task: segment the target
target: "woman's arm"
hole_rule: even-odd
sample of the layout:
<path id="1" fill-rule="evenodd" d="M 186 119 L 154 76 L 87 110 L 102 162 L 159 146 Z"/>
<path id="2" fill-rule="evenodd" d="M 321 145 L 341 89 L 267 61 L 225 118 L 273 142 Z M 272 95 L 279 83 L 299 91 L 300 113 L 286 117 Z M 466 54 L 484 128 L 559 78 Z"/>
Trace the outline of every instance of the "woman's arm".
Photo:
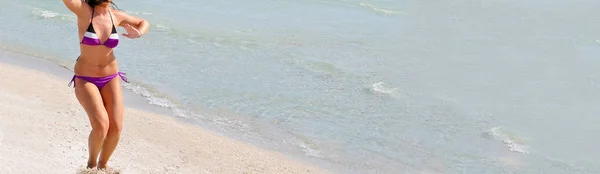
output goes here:
<path id="1" fill-rule="evenodd" d="M 150 26 L 149 22 L 144 19 L 130 15 L 126 13 L 121 11 L 117 11 L 117 13 L 122 20 L 121 21 L 118 25 L 123 27 L 129 32 L 126 34 L 122 34 L 125 36 L 131 38 L 136 38 L 146 34 L 148 31 Z M 134 29 L 139 33 L 131 33 L 132 29 Z"/>
<path id="2" fill-rule="evenodd" d="M 71 11 L 76 15 L 78 16 L 83 13 L 82 12 L 84 2 L 81 0 L 63 0 L 63 2 L 67 8 Z"/>

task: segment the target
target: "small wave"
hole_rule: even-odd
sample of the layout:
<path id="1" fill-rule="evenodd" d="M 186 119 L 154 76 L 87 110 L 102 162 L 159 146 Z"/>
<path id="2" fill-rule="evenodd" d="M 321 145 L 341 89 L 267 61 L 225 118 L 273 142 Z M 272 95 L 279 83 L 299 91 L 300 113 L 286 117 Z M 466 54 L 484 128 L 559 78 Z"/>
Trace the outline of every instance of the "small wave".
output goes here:
<path id="1" fill-rule="evenodd" d="M 510 151 L 522 153 L 529 153 L 528 148 L 517 136 L 510 133 L 506 131 L 499 127 L 494 127 L 486 131 L 486 135 L 490 138 L 496 140 L 502 141 L 504 143 L 508 146 Z"/>
<path id="2" fill-rule="evenodd" d="M 394 97 L 398 97 L 400 93 L 398 88 L 396 87 L 394 87 L 383 82 L 379 82 L 372 84 L 372 85 L 369 89 L 369 91 L 373 93 L 378 94 L 388 95 Z"/>
<path id="3" fill-rule="evenodd" d="M 360 3 L 361 6 L 366 7 L 376 12 L 382 13 L 385 14 L 404 14 L 404 13 L 397 11 L 386 9 L 380 8 L 372 4 L 364 3 Z"/>
<path id="4" fill-rule="evenodd" d="M 48 10 L 37 8 L 33 8 L 32 10 L 32 14 L 37 17 L 40 17 L 44 19 L 53 19 L 55 18 L 65 20 L 69 20 L 73 21 L 76 20 L 76 17 L 63 14 L 62 14 Z"/>
<path id="5" fill-rule="evenodd" d="M 223 47 L 225 46 L 217 42 L 213 42 L 212 44 L 217 47 Z"/>
<path id="6" fill-rule="evenodd" d="M 165 98 L 158 97 L 151 92 L 147 89 L 139 85 L 137 85 L 129 83 L 125 83 L 124 86 L 136 94 L 141 96 L 147 99 L 149 104 L 161 107 L 167 108 L 171 110 L 175 116 L 183 117 L 184 118 L 189 118 L 186 116 L 188 116 L 187 112 L 181 109 L 177 108 L 175 104 L 169 100 Z"/>
<path id="7" fill-rule="evenodd" d="M 45 18 L 51 18 L 55 17 L 59 15 L 59 13 L 48 11 L 41 11 L 40 16 L 41 16 Z"/>
<path id="8" fill-rule="evenodd" d="M 315 73 L 320 75 L 324 75 L 329 77 L 338 78 L 353 78 L 358 77 L 354 74 L 350 73 L 344 69 L 338 67 L 331 63 L 319 61 L 307 60 L 302 60 L 294 58 L 291 58 L 291 63 L 295 64 L 294 65 L 294 66 L 298 66 L 307 70 L 311 72 L 311 73 Z"/>
<path id="9" fill-rule="evenodd" d="M 320 151 L 314 149 L 308 145 L 304 143 L 299 143 L 298 146 L 299 147 L 304 151 L 306 156 L 318 158 L 323 158 L 323 157 L 320 153 Z"/>
<path id="10" fill-rule="evenodd" d="M 312 138 L 308 136 L 291 132 L 293 138 L 292 142 L 303 151 L 305 156 L 323 159 L 325 158 L 324 154 L 319 149 L 318 151 L 316 146 L 317 146 Z"/>
<path id="11" fill-rule="evenodd" d="M 171 28 L 167 26 L 160 24 L 156 24 L 158 25 L 155 25 L 159 30 L 168 32 L 171 31 Z"/>
<path id="12" fill-rule="evenodd" d="M 298 62 L 299 64 L 303 64 L 305 67 L 313 72 L 329 74 L 330 75 L 335 75 L 340 73 L 341 71 L 341 70 L 337 68 L 332 64 L 324 62 L 316 61 L 306 61 L 302 62 Z"/>
<path id="13" fill-rule="evenodd" d="M 130 11 L 125 12 L 133 15 L 152 15 L 152 13 L 148 12 L 140 12 Z"/>

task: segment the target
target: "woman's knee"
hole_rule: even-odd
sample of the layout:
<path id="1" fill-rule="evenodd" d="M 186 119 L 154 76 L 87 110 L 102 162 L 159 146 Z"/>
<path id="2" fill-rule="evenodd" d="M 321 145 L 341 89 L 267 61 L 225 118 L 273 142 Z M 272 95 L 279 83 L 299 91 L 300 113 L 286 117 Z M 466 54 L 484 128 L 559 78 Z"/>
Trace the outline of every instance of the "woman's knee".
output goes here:
<path id="1" fill-rule="evenodd" d="M 120 134 L 122 131 L 123 126 L 122 123 L 118 122 L 111 122 L 108 129 L 108 134 Z"/>
<path id="2" fill-rule="evenodd" d="M 97 119 L 92 120 L 91 123 L 92 128 L 94 132 L 99 133 L 103 133 L 101 134 L 105 135 L 108 133 L 109 127 L 110 126 L 109 121 L 107 117 L 108 116 L 96 116 Z"/>

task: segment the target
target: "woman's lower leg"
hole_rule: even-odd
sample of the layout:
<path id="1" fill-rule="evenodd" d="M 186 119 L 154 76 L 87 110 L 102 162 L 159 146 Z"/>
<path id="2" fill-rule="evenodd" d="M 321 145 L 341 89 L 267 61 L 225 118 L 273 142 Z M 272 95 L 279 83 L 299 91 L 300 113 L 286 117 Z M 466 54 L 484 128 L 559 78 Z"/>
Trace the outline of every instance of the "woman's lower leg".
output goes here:
<path id="1" fill-rule="evenodd" d="M 119 142 L 121 133 L 122 126 L 120 125 L 114 125 L 112 123 L 108 130 L 108 132 L 103 144 L 101 154 L 100 152 L 100 157 L 98 165 L 98 168 L 106 168 L 107 164 L 109 160 L 116 148 Z"/>
<path id="2" fill-rule="evenodd" d="M 108 130 L 108 126 L 103 124 L 99 124 L 95 126 L 93 126 L 93 130 L 90 132 L 88 140 L 89 156 L 87 167 L 89 168 L 93 168 L 97 166 L 97 162 L 98 156 L 102 148 L 103 142 L 104 142 L 107 135 Z"/>

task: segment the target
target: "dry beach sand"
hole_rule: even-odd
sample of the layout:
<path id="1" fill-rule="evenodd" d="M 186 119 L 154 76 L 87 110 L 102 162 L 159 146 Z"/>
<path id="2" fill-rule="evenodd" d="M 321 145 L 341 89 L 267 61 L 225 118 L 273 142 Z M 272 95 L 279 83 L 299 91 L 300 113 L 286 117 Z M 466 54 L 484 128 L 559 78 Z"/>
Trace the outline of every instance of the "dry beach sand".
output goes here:
<path id="1" fill-rule="evenodd" d="M 0 173 L 76 173 L 85 167 L 87 152 L 87 139 L 90 129 L 89 123 L 86 115 L 74 96 L 73 89 L 66 86 L 68 82 L 64 77 L 60 78 L 49 73 L 12 64 L 0 62 Z M 325 173 L 323 170 L 287 157 L 277 152 L 262 149 L 177 120 L 171 117 L 130 108 L 126 105 L 124 128 L 121 141 L 117 150 L 108 165 L 125 174 L 134 173 L 225 173 L 229 174 L 242 173 Z M 0 56 L 13 55 L 4 53 Z"/>

